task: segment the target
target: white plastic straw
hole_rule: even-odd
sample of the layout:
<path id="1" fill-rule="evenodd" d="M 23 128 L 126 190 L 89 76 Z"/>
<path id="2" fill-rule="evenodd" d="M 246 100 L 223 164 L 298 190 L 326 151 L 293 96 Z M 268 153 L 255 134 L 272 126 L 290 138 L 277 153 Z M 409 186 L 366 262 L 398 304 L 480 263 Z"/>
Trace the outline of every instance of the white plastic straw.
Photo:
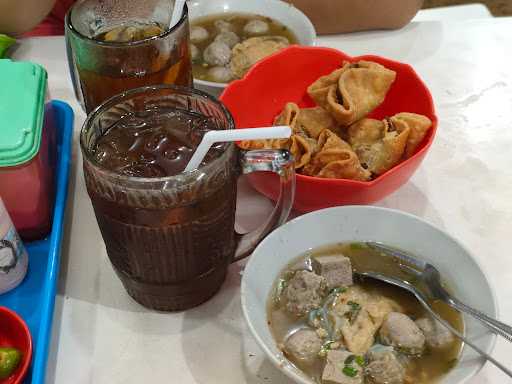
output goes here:
<path id="1" fill-rule="evenodd" d="M 176 25 L 182 16 L 183 13 L 183 9 L 186 1 L 184 0 L 175 0 L 174 6 L 171 17 L 169 25 L 169 29 L 170 29 Z"/>
<path id="2" fill-rule="evenodd" d="M 282 138 L 289 138 L 291 135 L 291 128 L 288 126 L 275 126 L 271 127 L 268 127 L 230 130 L 216 130 L 208 131 L 203 137 L 201 142 L 197 148 L 185 169 L 185 171 L 191 171 L 198 168 L 212 145 L 219 142 L 229 142 L 245 140 L 275 139 Z"/>

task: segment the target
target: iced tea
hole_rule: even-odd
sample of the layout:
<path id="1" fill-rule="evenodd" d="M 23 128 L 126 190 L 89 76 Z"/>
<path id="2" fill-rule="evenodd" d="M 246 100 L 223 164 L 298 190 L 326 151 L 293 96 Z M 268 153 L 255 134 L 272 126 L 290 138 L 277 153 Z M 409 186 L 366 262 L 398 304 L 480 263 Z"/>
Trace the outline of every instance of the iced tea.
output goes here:
<path id="1" fill-rule="evenodd" d="M 88 0 L 77 3 L 66 16 L 66 35 L 68 46 L 68 58 L 75 91 L 88 114 L 105 100 L 121 92 L 146 85 L 171 84 L 186 86 L 192 86 L 192 76 L 189 49 L 189 36 L 188 15 L 186 7 L 183 17 L 177 25 L 167 30 L 170 15 L 166 15 L 172 8 L 171 3 L 157 0 L 141 2 L 129 1 L 111 2 L 110 8 L 97 0 Z M 149 8 L 146 16 L 141 8 L 143 4 L 159 9 L 159 13 Z M 160 20 L 152 20 L 159 14 Z"/>

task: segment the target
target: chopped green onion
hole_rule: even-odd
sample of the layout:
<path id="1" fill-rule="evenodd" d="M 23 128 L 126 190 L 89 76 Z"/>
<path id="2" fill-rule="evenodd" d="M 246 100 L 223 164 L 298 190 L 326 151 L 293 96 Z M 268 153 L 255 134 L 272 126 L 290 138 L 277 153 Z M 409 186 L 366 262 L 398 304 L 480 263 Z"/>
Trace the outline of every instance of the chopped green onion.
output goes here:
<path id="1" fill-rule="evenodd" d="M 328 341 L 327 341 L 322 345 L 320 350 L 319 352 L 319 356 L 323 357 L 326 356 L 328 351 L 331 350 L 331 346 L 336 342 L 331 340 L 330 340 Z"/>
<path id="2" fill-rule="evenodd" d="M 354 360 L 355 360 L 356 356 L 352 354 L 353 355 L 350 355 L 345 359 L 344 364 L 347 365 L 351 364 Z"/>
<path id="3" fill-rule="evenodd" d="M 355 321 L 361 309 L 361 305 L 358 303 L 352 301 L 348 301 L 347 304 L 350 308 L 350 312 L 347 313 L 346 316 L 351 324 Z"/>
<path id="4" fill-rule="evenodd" d="M 359 355 L 358 355 L 356 356 L 355 357 L 355 361 L 360 367 L 364 367 L 366 364 L 366 360 L 363 356 Z"/>
<path id="5" fill-rule="evenodd" d="M 333 295 L 333 294 L 337 295 L 345 292 L 348 289 L 345 287 L 335 287 L 329 291 L 329 295 Z"/>
<path id="6" fill-rule="evenodd" d="M 342 370 L 342 371 L 345 375 L 350 377 L 354 377 L 357 375 L 358 371 L 358 370 L 350 366 L 345 366 Z"/>

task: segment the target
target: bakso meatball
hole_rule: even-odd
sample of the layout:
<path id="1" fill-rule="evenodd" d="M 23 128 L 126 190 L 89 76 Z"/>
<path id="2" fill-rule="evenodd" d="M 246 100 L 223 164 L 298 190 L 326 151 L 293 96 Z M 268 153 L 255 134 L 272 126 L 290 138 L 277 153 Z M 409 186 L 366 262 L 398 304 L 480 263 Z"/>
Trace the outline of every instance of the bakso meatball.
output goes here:
<path id="1" fill-rule="evenodd" d="M 190 44 L 190 50 L 191 60 L 194 62 L 200 60 L 201 53 L 200 52 L 196 45 L 192 44 Z"/>
<path id="2" fill-rule="evenodd" d="M 264 21 L 260 20 L 250 20 L 244 27 L 244 32 L 249 35 L 260 35 L 265 34 L 269 32 L 269 28 L 268 24 Z"/>
<path id="3" fill-rule="evenodd" d="M 454 337 L 450 330 L 449 330 L 437 321 L 431 318 L 423 318 L 416 320 L 416 324 L 421 330 L 425 336 L 426 342 L 427 345 L 432 348 L 441 348 L 445 347 L 449 345 L 454 341 Z"/>
<path id="4" fill-rule="evenodd" d="M 208 76 L 211 80 L 215 82 L 226 83 L 230 82 L 232 79 L 232 75 L 231 70 L 227 67 L 216 66 L 211 68 L 208 71 Z"/>
<path id="5" fill-rule="evenodd" d="M 222 42 L 229 46 L 231 48 L 233 47 L 240 42 L 240 39 L 236 33 L 229 31 L 225 31 L 220 33 L 215 37 L 215 41 Z"/>
<path id="6" fill-rule="evenodd" d="M 193 26 L 190 31 L 190 39 L 192 43 L 199 43 L 204 41 L 208 39 L 209 35 L 208 31 L 204 28 L 200 26 Z"/>
<path id="7" fill-rule="evenodd" d="M 297 271 L 293 277 L 289 281 L 283 293 L 286 301 L 286 308 L 289 312 L 298 316 L 301 316 L 316 308 L 320 307 L 324 295 L 326 290 L 326 283 L 325 278 L 309 271 Z"/>
<path id="8" fill-rule="evenodd" d="M 392 346 L 401 352 L 408 354 L 419 354 L 423 351 L 425 343 L 425 336 L 413 320 L 404 314 L 396 312 L 390 312 L 387 316 L 382 325 L 379 335 L 381 340 L 384 344 Z"/>
<path id="9" fill-rule="evenodd" d="M 392 350 L 384 350 L 379 352 L 369 352 L 368 357 L 368 364 L 365 371 L 367 381 L 371 384 L 403 384 L 406 371 L 403 365 Z"/>
<path id="10" fill-rule="evenodd" d="M 322 341 L 315 331 L 310 328 L 302 328 L 293 333 L 292 335 L 287 338 L 284 344 L 284 352 L 295 362 L 301 364 L 306 364 L 308 365 L 314 363 L 322 346 Z"/>
<path id="11" fill-rule="evenodd" d="M 224 20 L 216 20 L 214 23 L 215 28 L 220 32 L 232 31 L 233 27 L 232 24 Z"/>
<path id="12" fill-rule="evenodd" d="M 229 63 L 231 58 L 231 50 L 227 44 L 220 42 L 214 41 L 205 49 L 203 53 L 203 57 L 204 61 L 210 65 L 217 66 L 223 66 Z"/>

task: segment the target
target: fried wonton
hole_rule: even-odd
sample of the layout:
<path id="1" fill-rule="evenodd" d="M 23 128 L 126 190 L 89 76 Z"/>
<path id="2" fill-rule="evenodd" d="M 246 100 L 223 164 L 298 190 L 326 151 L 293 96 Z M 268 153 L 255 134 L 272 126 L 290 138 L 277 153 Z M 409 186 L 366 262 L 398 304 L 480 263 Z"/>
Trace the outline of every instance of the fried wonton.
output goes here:
<path id="1" fill-rule="evenodd" d="M 240 142 L 239 147 L 246 150 L 269 149 L 288 149 L 290 146 L 290 139 L 265 139 L 263 140 L 247 140 Z M 300 109 L 295 103 L 287 103 L 280 114 L 274 119 L 274 125 L 287 125 L 291 127 L 292 131 L 292 135 L 296 132 L 295 127 L 297 126 L 296 122 Z"/>
<path id="2" fill-rule="evenodd" d="M 410 128 L 410 132 L 407 141 L 405 152 L 405 158 L 408 158 L 412 156 L 432 125 L 431 120 L 426 116 L 414 113 L 402 112 L 391 117 L 390 120 L 397 128 L 397 130 L 405 130 L 407 126 Z"/>
<path id="3" fill-rule="evenodd" d="M 380 175 L 399 163 L 405 152 L 407 142 L 411 129 L 405 124 L 401 124 L 397 126 L 387 119 L 381 121 L 373 119 L 366 118 L 352 125 L 348 129 L 348 136 L 349 142 L 360 160 L 361 164 L 372 173 L 375 175 Z"/>
<path id="4" fill-rule="evenodd" d="M 276 148 L 288 149 L 294 157 L 296 164 L 296 169 L 301 168 L 309 162 L 312 155 L 316 152 L 317 144 L 316 140 L 323 130 L 338 130 L 336 121 L 332 118 L 328 112 L 319 107 L 300 109 L 296 103 L 287 103 L 282 112 L 274 119 L 274 125 L 289 125 L 292 130 L 292 135 L 290 139 L 268 140 L 243 141 L 239 146 L 244 149 L 278 149 Z"/>
<path id="5" fill-rule="evenodd" d="M 343 140 L 335 133 L 328 129 L 324 129 L 318 137 L 317 147 L 319 151 L 335 148 L 346 150 L 352 150 L 349 144 Z"/>
<path id="6" fill-rule="evenodd" d="M 303 168 L 303 173 L 307 175 L 328 178 L 338 178 L 358 180 L 368 180 L 371 174 L 361 166 L 356 154 L 354 153 L 349 144 L 344 141 L 332 132 L 326 129 L 319 135 L 318 139 L 317 150 L 309 163 Z"/>
<path id="7" fill-rule="evenodd" d="M 317 144 L 316 140 L 308 136 L 307 131 L 317 129 L 314 121 L 308 120 L 309 115 L 306 111 L 306 118 L 301 119 L 301 115 L 304 113 L 304 109 L 301 110 L 295 103 L 287 103 L 284 109 L 274 120 L 274 125 L 289 125 L 292 130 L 292 136 L 288 139 L 259 140 L 247 141 L 242 141 L 239 146 L 244 149 L 288 149 L 295 159 L 295 169 L 301 168 L 309 162 L 313 154 L 316 152 Z"/>
<path id="8" fill-rule="evenodd" d="M 317 177 L 328 178 L 348 179 L 364 181 L 369 180 L 371 176 L 370 172 L 361 167 L 359 160 L 354 152 L 350 150 L 336 149 L 330 149 L 324 151 L 318 152 L 307 166 L 304 167 L 304 174 Z"/>
<path id="9" fill-rule="evenodd" d="M 317 139 L 322 131 L 327 130 L 338 133 L 339 129 L 338 124 L 331 114 L 321 107 L 315 107 L 311 108 L 306 108 L 300 109 L 296 122 L 300 129 L 313 139 Z"/>
<path id="10" fill-rule="evenodd" d="M 230 63 L 230 69 L 236 78 L 242 78 L 255 63 L 289 45 L 289 41 L 285 37 L 279 36 L 263 36 L 261 37 L 254 37 L 247 39 L 233 47 L 232 52 L 232 57 Z"/>
<path id="11" fill-rule="evenodd" d="M 291 127 L 294 132 L 297 124 L 297 119 L 300 112 L 299 106 L 295 103 L 289 102 L 285 106 L 279 115 L 276 116 L 274 120 L 274 125 L 287 125 Z"/>
<path id="12" fill-rule="evenodd" d="M 247 150 L 270 149 L 286 149 L 293 155 L 295 162 L 295 168 L 298 169 L 309 163 L 312 156 L 316 151 L 317 144 L 316 140 L 309 138 L 309 137 L 293 133 L 289 139 L 274 139 L 262 140 L 242 141 L 239 145 L 240 148 Z"/>
<path id="13" fill-rule="evenodd" d="M 296 104 L 291 102 L 286 104 L 282 112 L 274 119 L 274 125 L 289 125 L 292 129 L 292 133 L 308 136 L 316 140 L 323 130 L 328 129 L 334 132 L 338 131 L 338 124 L 327 111 L 320 107 L 308 108 L 301 108 Z"/>
<path id="14" fill-rule="evenodd" d="M 239 145 L 240 148 L 246 150 L 272 149 L 285 149 L 289 146 L 288 139 L 266 139 L 262 140 L 245 140 L 240 142 Z"/>
<path id="15" fill-rule="evenodd" d="M 328 75 L 321 77 L 308 87 L 308 93 L 313 100 L 320 106 L 327 110 L 342 125 L 347 126 L 359 120 L 364 117 L 382 103 L 396 76 L 396 72 L 392 71 L 377 63 L 366 61 L 360 61 L 355 63 L 345 63 L 343 67 L 335 71 Z"/>
<path id="16" fill-rule="evenodd" d="M 293 156 L 295 161 L 295 168 L 299 169 L 303 167 L 310 162 L 312 157 L 316 151 L 317 145 L 316 140 L 296 134 L 291 136 L 289 141 L 290 145 L 288 149 Z"/>

